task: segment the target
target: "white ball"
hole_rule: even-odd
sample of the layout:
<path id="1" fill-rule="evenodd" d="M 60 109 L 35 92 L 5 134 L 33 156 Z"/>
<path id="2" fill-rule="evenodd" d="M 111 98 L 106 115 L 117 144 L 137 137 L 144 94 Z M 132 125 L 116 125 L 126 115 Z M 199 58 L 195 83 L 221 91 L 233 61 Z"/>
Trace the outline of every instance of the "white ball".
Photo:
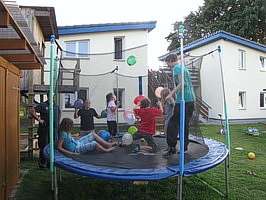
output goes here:
<path id="1" fill-rule="evenodd" d="M 129 124 L 129 125 L 133 125 L 136 121 L 135 115 L 134 115 L 133 111 L 130 111 L 128 110 L 124 112 L 124 118 L 125 122 Z"/>
<path id="2" fill-rule="evenodd" d="M 131 145 L 133 142 L 133 138 L 131 134 L 127 133 L 125 133 L 122 137 L 122 145 Z"/>
<path id="3" fill-rule="evenodd" d="M 127 122 L 129 125 L 133 125 L 134 124 L 136 120 L 134 115 L 129 115 L 127 121 Z"/>

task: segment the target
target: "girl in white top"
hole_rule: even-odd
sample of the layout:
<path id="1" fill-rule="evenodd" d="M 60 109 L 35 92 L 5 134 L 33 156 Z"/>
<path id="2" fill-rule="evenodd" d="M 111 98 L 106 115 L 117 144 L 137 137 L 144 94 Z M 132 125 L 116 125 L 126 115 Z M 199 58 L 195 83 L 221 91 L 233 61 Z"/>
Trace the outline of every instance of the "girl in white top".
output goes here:
<path id="1" fill-rule="evenodd" d="M 108 129 L 112 136 L 115 136 L 117 133 L 117 124 L 116 120 L 117 110 L 117 106 L 115 102 L 116 101 L 116 97 L 113 93 L 109 93 L 106 95 L 107 111 L 107 121 Z"/>

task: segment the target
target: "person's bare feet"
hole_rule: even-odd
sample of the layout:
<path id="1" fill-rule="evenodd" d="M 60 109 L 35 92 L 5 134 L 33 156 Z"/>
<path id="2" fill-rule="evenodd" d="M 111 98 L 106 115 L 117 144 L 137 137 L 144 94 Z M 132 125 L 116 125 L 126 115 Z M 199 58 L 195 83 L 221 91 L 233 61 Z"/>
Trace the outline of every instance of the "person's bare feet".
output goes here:
<path id="1" fill-rule="evenodd" d="M 111 147 L 117 146 L 118 144 L 118 142 L 111 142 Z"/>
<path id="2" fill-rule="evenodd" d="M 107 152 L 109 152 L 113 151 L 116 147 L 112 147 L 108 149 L 107 148 Z"/>

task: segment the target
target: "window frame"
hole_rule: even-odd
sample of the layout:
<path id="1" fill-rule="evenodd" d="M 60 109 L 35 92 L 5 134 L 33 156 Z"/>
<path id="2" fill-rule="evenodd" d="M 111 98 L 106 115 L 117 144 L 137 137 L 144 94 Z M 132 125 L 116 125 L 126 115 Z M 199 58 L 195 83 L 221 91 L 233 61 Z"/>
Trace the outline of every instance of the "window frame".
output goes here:
<path id="1" fill-rule="evenodd" d="M 114 46 L 114 55 L 113 59 L 116 60 L 120 60 L 120 61 L 125 59 L 125 50 L 124 52 L 125 48 L 125 36 L 115 36 L 114 39 L 114 44 L 113 42 Z M 121 53 L 121 58 L 117 58 L 116 55 L 116 40 L 119 40 L 117 39 L 121 39 L 121 46 L 122 44 Z"/>
<path id="2" fill-rule="evenodd" d="M 238 69 L 241 70 L 246 70 L 246 51 L 242 49 L 238 49 L 238 54 L 239 52 L 238 59 L 239 59 L 238 62 Z"/>
<path id="3" fill-rule="evenodd" d="M 71 94 L 73 95 L 72 100 L 73 98 L 72 102 L 74 105 L 74 103 L 78 98 L 80 96 L 79 93 L 81 91 L 86 91 L 86 99 L 88 99 L 89 95 L 89 88 L 80 88 L 79 91 L 78 91 L 74 93 L 63 93 L 63 95 L 64 95 L 62 99 L 63 99 L 62 107 L 64 108 L 61 108 L 65 111 L 73 111 L 75 108 L 73 106 L 69 107 L 66 107 L 66 94 Z"/>
<path id="4" fill-rule="evenodd" d="M 259 105 L 260 109 L 266 109 L 266 89 L 262 89 L 264 90 L 260 91 L 259 96 Z M 262 93 L 264 97 L 263 98 L 264 103 L 263 101 L 263 107 L 261 107 L 261 97 Z"/>
<path id="5" fill-rule="evenodd" d="M 260 71 L 262 71 L 266 72 L 266 57 L 264 56 L 259 56 L 260 64 Z"/>
<path id="6" fill-rule="evenodd" d="M 77 98 L 77 97 L 76 93 L 63 93 L 64 97 L 63 95 L 63 105 L 62 103 L 63 107 L 63 110 L 74 110 L 73 104 L 72 106 L 71 103 L 74 104 L 74 103 Z M 66 95 L 70 94 L 68 95 L 70 95 L 69 98 L 69 102 L 71 106 L 72 107 L 66 107 L 66 101 L 67 103 L 66 99 Z"/>
<path id="7" fill-rule="evenodd" d="M 89 58 L 90 50 L 90 40 L 88 39 L 84 39 L 86 40 L 77 40 L 65 41 L 64 44 L 65 42 L 65 47 L 66 51 L 73 52 L 73 54 L 71 53 L 65 52 L 65 53 L 64 57 L 67 58 Z M 80 53 L 84 54 L 86 55 L 82 55 L 76 54 L 81 52 L 79 52 L 80 48 L 80 43 L 84 42 L 82 43 L 86 42 L 87 44 L 87 48 L 88 52 L 86 53 L 82 52 Z M 69 51 L 67 48 L 67 44 L 69 44 L 70 43 L 74 43 L 75 45 L 75 51 Z"/>
<path id="8" fill-rule="evenodd" d="M 241 91 L 238 92 L 238 108 L 239 110 L 243 110 L 247 109 L 247 104 L 246 103 L 247 101 L 246 100 L 247 96 L 246 91 L 241 90 Z M 241 104 L 241 95 L 242 96 L 242 102 Z M 239 94 L 244 94 L 243 97 L 242 95 Z"/>

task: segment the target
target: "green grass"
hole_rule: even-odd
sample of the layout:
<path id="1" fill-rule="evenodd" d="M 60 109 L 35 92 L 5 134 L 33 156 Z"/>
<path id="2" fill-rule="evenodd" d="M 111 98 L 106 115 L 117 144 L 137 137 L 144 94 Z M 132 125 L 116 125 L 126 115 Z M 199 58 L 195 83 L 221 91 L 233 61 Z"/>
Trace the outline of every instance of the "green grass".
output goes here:
<path id="1" fill-rule="evenodd" d="M 229 181 L 230 185 L 230 199 L 253 200 L 259 200 L 266 199 L 266 133 L 258 137 L 245 135 L 242 131 L 248 127 L 255 127 L 261 130 L 266 130 L 266 125 L 262 124 L 257 124 L 253 125 L 231 125 L 231 131 L 232 147 L 229 173 L 230 177 Z M 118 200 L 126 200 L 130 199 L 145 200 L 172 200 L 176 198 L 176 178 L 171 178 L 166 180 L 150 182 L 146 185 L 134 185 L 128 182 L 107 181 L 78 176 L 67 172 L 63 172 L 63 182 L 59 184 L 59 200 L 105 200 L 109 199 Z M 41 170 L 37 168 L 37 163 L 30 161 L 22 161 L 22 170 L 25 174 L 22 182 L 17 194 L 17 200 L 46 200 L 52 199 L 49 170 Z M 197 178 L 202 179 L 222 191 L 225 191 L 224 182 L 224 165 L 221 165 L 197 176 L 187 177 L 184 180 L 184 195 L 186 200 L 192 200 L 221 199 L 220 196 L 198 180 Z M 218 140 L 223 142 L 223 136 L 216 134 L 220 127 L 212 125 L 203 125 L 202 130 L 204 136 Z M 247 160 L 247 152 L 256 152 L 256 160 Z M 250 175 L 245 172 L 254 171 L 256 176 Z M 244 151 L 235 150 L 236 147 L 243 147 Z"/>

